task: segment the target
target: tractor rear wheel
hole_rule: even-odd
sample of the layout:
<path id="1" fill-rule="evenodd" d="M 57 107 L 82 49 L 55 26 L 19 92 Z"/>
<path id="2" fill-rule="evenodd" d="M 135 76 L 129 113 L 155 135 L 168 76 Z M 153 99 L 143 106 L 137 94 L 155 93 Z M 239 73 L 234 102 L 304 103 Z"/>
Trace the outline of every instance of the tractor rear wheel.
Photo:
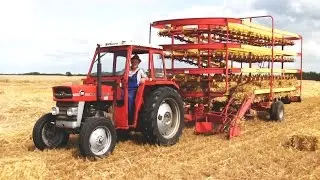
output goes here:
<path id="1" fill-rule="evenodd" d="M 33 141 L 36 147 L 37 148 L 41 150 L 47 148 L 51 149 L 56 148 L 60 146 L 66 145 L 69 139 L 69 135 L 67 131 L 63 129 L 55 127 L 55 118 L 52 114 L 48 113 L 39 118 L 35 125 L 33 129 Z"/>
<path id="2" fill-rule="evenodd" d="M 88 118 L 82 128 L 80 132 L 79 143 L 79 147 L 80 151 L 83 156 L 95 157 L 99 157 L 100 158 L 105 157 L 112 153 L 115 147 L 117 138 L 116 131 L 115 127 L 114 126 L 110 120 L 104 117 L 95 117 L 91 118 Z"/>
<path id="3" fill-rule="evenodd" d="M 284 119 L 284 105 L 282 101 L 275 101 L 277 102 L 273 102 L 270 109 L 270 119 L 272 120 L 279 121 L 283 121 Z"/>
<path id="4" fill-rule="evenodd" d="M 145 99 L 144 107 L 143 111 L 142 118 L 144 125 L 144 129 L 143 133 L 149 142 L 154 143 L 161 145 L 167 146 L 174 145 L 178 141 L 184 127 L 184 113 L 183 102 L 180 96 L 177 91 L 172 88 L 168 87 L 160 87 L 151 92 Z"/>

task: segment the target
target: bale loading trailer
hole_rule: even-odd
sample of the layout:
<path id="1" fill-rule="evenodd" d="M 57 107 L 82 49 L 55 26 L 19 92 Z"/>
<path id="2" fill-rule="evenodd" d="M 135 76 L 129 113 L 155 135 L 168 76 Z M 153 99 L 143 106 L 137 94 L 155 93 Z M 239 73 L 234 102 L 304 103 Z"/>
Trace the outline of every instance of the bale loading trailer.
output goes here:
<path id="1" fill-rule="evenodd" d="M 200 18 L 176 19 L 156 21 L 150 24 L 149 40 L 151 44 L 151 33 L 153 28 L 159 29 L 157 34 L 161 37 L 171 38 L 171 43 L 161 45 L 164 50 L 164 57 L 171 62 L 171 67 L 166 67 L 170 78 L 180 86 L 179 92 L 185 103 L 185 121 L 195 122 L 195 133 L 208 133 L 227 132 L 229 138 L 240 135 L 240 120 L 246 115 L 252 115 L 253 110 L 266 111 L 270 112 L 270 119 L 280 121 L 284 120 L 284 104 L 301 101 L 302 79 L 302 37 L 294 33 L 275 29 L 273 16 L 255 16 L 257 17 L 233 18 Z M 271 19 L 271 27 L 263 26 L 252 21 L 262 19 Z M 299 66 L 292 69 L 292 66 L 298 60 Z M 188 65 L 181 65 L 181 61 Z M 177 63 L 180 67 L 175 67 Z"/>

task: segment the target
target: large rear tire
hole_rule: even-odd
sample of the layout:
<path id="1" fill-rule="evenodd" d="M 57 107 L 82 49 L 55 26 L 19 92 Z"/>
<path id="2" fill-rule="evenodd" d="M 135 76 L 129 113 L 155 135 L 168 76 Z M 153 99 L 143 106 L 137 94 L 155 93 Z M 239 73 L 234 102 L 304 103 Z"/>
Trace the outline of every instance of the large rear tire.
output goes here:
<path id="1" fill-rule="evenodd" d="M 40 118 L 38 120 L 34 126 L 33 131 L 33 141 L 36 147 L 40 150 L 47 149 L 45 148 L 51 149 L 66 145 L 69 139 L 69 135 L 66 130 L 59 128 L 58 129 L 55 125 L 55 118 L 56 117 L 49 113 L 44 115 Z"/>
<path id="2" fill-rule="evenodd" d="M 173 145 L 177 143 L 182 133 L 184 126 L 184 113 L 183 102 L 180 96 L 177 91 L 172 88 L 168 87 L 161 87 L 156 89 L 147 96 L 149 97 L 145 97 L 144 106 L 142 117 L 143 117 L 144 129 L 143 133 L 144 135 L 150 143 L 155 143 L 159 145 L 168 146 Z"/>
<path id="3" fill-rule="evenodd" d="M 79 143 L 79 147 L 80 151 L 83 156 L 92 157 L 97 157 L 102 158 L 107 156 L 112 153 L 115 147 L 117 139 L 116 129 L 110 120 L 103 117 L 95 117 L 87 119 L 80 132 Z"/>

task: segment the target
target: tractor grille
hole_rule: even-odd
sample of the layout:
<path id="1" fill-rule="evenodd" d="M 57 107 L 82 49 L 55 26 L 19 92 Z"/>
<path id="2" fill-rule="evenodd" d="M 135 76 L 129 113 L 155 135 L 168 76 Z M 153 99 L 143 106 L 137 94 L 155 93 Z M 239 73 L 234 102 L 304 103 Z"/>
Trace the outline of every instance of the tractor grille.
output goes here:
<path id="1" fill-rule="evenodd" d="M 59 113 L 60 114 L 56 115 L 57 120 L 70 121 L 75 121 L 77 120 L 77 116 L 68 116 L 67 113 L 67 109 L 71 107 L 78 107 L 78 102 L 58 102 L 57 101 L 56 106 L 59 107 Z"/>
<path id="2" fill-rule="evenodd" d="M 72 93 L 71 88 L 67 87 L 57 87 L 55 88 L 54 89 L 54 97 L 58 99 L 72 98 L 73 97 Z"/>

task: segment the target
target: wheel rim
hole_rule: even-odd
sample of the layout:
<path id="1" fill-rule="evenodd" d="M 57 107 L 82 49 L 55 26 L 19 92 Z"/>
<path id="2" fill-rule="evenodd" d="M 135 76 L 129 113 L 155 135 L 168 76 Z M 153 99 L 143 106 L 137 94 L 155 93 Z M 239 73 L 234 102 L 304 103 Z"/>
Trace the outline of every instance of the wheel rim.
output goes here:
<path id="1" fill-rule="evenodd" d="M 93 131 L 92 132 L 89 138 L 89 144 L 91 152 L 95 154 L 96 155 L 102 155 L 106 153 L 110 147 L 111 145 L 111 133 L 109 129 L 105 127 L 100 127 L 102 126 L 98 127 Z"/>
<path id="2" fill-rule="evenodd" d="M 163 137 L 168 139 L 173 137 L 177 132 L 179 128 L 180 122 L 180 111 L 178 105 L 174 99 L 170 98 L 165 98 L 161 103 L 158 110 L 157 117 L 157 122 L 158 128 L 160 133 Z"/>
<path id="3" fill-rule="evenodd" d="M 41 136 L 43 141 L 46 146 L 50 148 L 51 147 L 55 147 L 58 143 L 59 145 L 59 141 L 61 141 L 62 137 L 63 134 L 55 128 L 55 123 L 52 121 L 45 124 L 42 130 Z"/>

